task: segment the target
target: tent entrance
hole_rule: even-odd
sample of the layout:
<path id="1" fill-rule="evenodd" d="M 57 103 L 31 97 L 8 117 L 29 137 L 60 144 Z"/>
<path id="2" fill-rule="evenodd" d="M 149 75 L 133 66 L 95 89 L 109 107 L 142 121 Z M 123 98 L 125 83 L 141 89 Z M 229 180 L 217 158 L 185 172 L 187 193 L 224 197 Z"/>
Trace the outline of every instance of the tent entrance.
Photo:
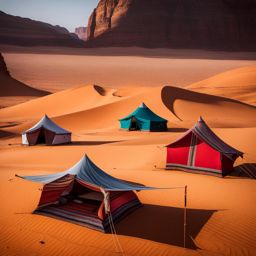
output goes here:
<path id="1" fill-rule="evenodd" d="M 84 226 L 90 227 L 94 229 L 102 231 L 103 227 L 102 221 L 99 217 L 98 214 L 104 198 L 102 193 L 94 191 L 82 186 L 76 181 L 74 181 L 73 189 L 69 192 L 65 191 L 64 190 L 58 201 L 46 206 L 38 208 L 34 213 L 37 214 L 49 216 L 55 218 L 61 219 Z"/>
<path id="2" fill-rule="evenodd" d="M 134 116 L 131 121 L 131 122 L 129 130 L 132 131 L 140 130 L 140 128 L 138 124 L 137 120 Z"/>
<path id="3" fill-rule="evenodd" d="M 44 128 L 41 128 L 37 139 L 36 144 L 46 144 L 46 139 L 45 132 Z"/>
<path id="4" fill-rule="evenodd" d="M 36 141 L 35 144 L 42 144 L 51 145 L 55 136 L 55 133 L 49 130 L 44 128 L 43 126 L 42 129 L 41 127 Z"/>

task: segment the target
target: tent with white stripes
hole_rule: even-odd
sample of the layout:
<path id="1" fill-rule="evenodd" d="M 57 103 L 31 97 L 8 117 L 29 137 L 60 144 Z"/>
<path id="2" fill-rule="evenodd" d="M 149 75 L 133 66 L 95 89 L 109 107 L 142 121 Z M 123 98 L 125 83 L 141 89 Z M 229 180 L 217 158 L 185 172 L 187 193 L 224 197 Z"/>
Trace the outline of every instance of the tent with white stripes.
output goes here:
<path id="1" fill-rule="evenodd" d="M 215 175 L 223 177 L 233 171 L 233 165 L 235 161 L 238 157 L 243 157 L 243 153 L 227 144 L 222 140 L 212 131 L 201 117 L 200 117 L 197 123 L 180 138 L 167 146 L 167 158 L 166 169 L 179 169 L 190 172 L 195 173 L 202 173 Z"/>
<path id="2" fill-rule="evenodd" d="M 44 117 L 37 123 L 32 127 L 23 133 L 22 134 L 22 144 L 27 145 L 34 145 L 43 143 L 47 145 L 53 145 L 69 143 L 71 142 L 71 132 L 68 131 L 59 126 L 55 123 L 46 115 L 44 115 Z"/>

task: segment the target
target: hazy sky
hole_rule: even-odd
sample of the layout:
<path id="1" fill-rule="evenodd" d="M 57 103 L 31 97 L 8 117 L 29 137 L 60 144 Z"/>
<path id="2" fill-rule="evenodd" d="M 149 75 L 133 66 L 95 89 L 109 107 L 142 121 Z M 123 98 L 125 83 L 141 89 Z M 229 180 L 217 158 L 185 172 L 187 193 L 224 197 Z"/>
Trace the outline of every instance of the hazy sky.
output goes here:
<path id="1" fill-rule="evenodd" d="M 66 27 L 70 32 L 73 32 L 75 27 L 83 26 L 87 26 L 88 18 L 95 7 L 96 7 L 99 0 L 0 0 L 0 10 L 9 14 L 18 16 L 31 18 L 35 20 L 43 21 L 49 23 L 53 25 L 58 25 Z"/>

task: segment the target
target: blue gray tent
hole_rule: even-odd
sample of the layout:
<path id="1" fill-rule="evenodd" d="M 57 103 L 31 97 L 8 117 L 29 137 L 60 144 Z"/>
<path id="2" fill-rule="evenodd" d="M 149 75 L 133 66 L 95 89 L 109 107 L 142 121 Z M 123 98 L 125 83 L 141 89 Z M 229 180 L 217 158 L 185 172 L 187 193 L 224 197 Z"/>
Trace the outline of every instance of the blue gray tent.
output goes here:
<path id="1" fill-rule="evenodd" d="M 134 191 L 147 190 L 153 190 L 158 188 L 145 186 L 120 180 L 106 173 L 98 167 L 85 155 L 81 160 L 72 167 L 64 172 L 46 175 L 30 176 L 17 176 L 26 180 L 35 182 L 39 182 L 43 184 L 41 197 L 37 208 L 34 213 L 62 219 L 81 225 L 105 232 L 109 230 L 110 224 L 108 216 L 106 213 L 106 193 L 108 196 L 108 202 L 109 210 L 114 222 L 115 222 L 140 206 L 142 205 Z"/>
<path id="2" fill-rule="evenodd" d="M 157 115 L 152 111 L 143 103 L 135 110 L 135 111 L 124 118 L 120 119 L 120 125 L 122 129 L 131 130 L 154 131 L 166 131 L 167 129 L 167 120 Z"/>

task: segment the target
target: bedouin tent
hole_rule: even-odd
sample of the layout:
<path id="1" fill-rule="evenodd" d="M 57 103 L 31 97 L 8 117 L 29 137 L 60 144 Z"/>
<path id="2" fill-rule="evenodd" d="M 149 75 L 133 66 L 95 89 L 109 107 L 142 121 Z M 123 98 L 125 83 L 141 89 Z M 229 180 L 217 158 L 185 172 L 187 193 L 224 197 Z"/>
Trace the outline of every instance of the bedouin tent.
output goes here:
<path id="1" fill-rule="evenodd" d="M 123 118 L 119 120 L 121 128 L 122 129 L 132 130 L 153 131 L 166 131 L 167 129 L 167 120 L 157 115 L 152 111 L 143 103 L 134 111 L 134 112 L 124 118 Z"/>
<path id="2" fill-rule="evenodd" d="M 49 216 L 66 220 L 80 225 L 85 226 L 104 232 L 109 231 L 110 223 L 109 214 L 106 214 L 106 200 L 109 200 L 108 206 L 113 223 L 140 206 L 142 205 L 134 191 L 158 189 L 152 187 L 148 187 L 120 180 L 109 175 L 98 167 L 85 155 L 79 162 L 69 169 L 63 172 L 48 175 L 32 176 L 17 176 L 30 181 L 43 183 L 41 197 L 37 208 L 33 213 Z"/>
<path id="3" fill-rule="evenodd" d="M 55 145 L 59 144 L 70 143 L 71 141 L 71 132 L 68 131 L 62 128 L 55 123 L 46 115 L 44 115 L 44 117 L 37 123 L 34 126 L 23 133 L 22 134 L 22 144 L 27 145 L 34 145 L 42 143 L 44 143 L 47 145 Z"/>
<path id="4" fill-rule="evenodd" d="M 197 123 L 180 138 L 167 146 L 167 158 L 166 169 L 179 169 L 195 173 L 202 173 L 215 175 L 223 177 L 233 171 L 233 165 L 235 161 L 238 157 L 243 157 L 243 153 L 235 149 L 227 144 L 223 141 L 212 131 L 201 117 L 200 117 Z"/>

